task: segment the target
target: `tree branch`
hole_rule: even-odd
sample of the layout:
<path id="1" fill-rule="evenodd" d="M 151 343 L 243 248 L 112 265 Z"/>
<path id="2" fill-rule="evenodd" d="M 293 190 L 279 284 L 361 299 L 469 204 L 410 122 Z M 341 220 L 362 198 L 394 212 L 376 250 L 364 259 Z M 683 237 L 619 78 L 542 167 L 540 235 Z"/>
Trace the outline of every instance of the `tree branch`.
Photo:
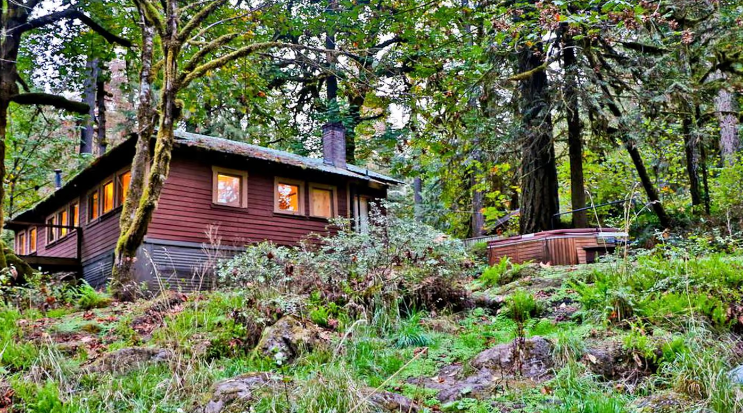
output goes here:
<path id="1" fill-rule="evenodd" d="M 241 35 L 237 33 L 232 33 L 218 37 L 215 39 L 203 46 L 184 64 L 183 69 L 184 72 L 190 72 L 196 68 L 208 54 L 229 43 Z"/>
<path id="2" fill-rule="evenodd" d="M 194 30 L 206 19 L 216 10 L 227 2 L 227 0 L 214 0 L 211 4 L 207 5 L 192 17 L 178 34 L 177 37 L 180 41 L 185 41 Z"/>
<path id="3" fill-rule="evenodd" d="M 349 53 L 337 50 L 333 50 L 282 42 L 264 42 L 262 43 L 256 43 L 242 48 L 196 67 L 190 72 L 183 72 L 178 79 L 183 88 L 187 87 L 191 82 L 203 76 L 206 72 L 218 69 L 235 60 L 249 55 L 257 51 L 275 48 L 282 48 L 294 50 L 308 50 L 323 53 L 330 53 L 346 55 Z"/>
<path id="4" fill-rule="evenodd" d="M 131 42 L 110 32 L 101 26 L 92 19 L 80 11 L 75 8 L 69 8 L 64 10 L 46 15 L 35 19 L 17 27 L 21 32 L 24 32 L 42 27 L 66 19 L 77 19 L 94 31 L 100 35 L 107 41 L 112 44 L 118 44 L 128 48 L 132 46 Z"/>
<path id="5" fill-rule="evenodd" d="M 81 114 L 88 114 L 89 110 L 89 105 L 82 102 L 72 101 L 58 95 L 43 93 L 24 93 L 11 96 L 10 101 L 23 105 L 42 105 L 51 106 L 68 111 Z"/>

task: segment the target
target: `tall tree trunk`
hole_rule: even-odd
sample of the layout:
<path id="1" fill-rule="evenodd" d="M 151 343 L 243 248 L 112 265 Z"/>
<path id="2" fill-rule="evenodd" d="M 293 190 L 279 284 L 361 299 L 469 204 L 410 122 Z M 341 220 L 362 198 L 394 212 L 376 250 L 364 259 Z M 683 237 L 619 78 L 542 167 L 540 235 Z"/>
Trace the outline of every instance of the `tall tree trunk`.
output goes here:
<path id="1" fill-rule="evenodd" d="M 521 145 L 522 152 L 521 173 L 520 226 L 521 233 L 530 233 L 552 229 L 554 216 L 559 210 L 558 184 L 548 90 L 548 80 L 545 71 L 537 70 L 521 82 L 520 93 L 522 124 L 523 135 Z M 538 49 L 523 48 L 519 53 L 519 71 L 524 74 L 542 65 L 541 44 Z"/>
<path id="2" fill-rule="evenodd" d="M 144 179 L 149 157 L 149 141 L 152 135 L 154 123 L 151 107 L 152 80 L 151 75 L 154 30 L 148 23 L 144 22 L 142 55 L 143 61 L 140 77 L 140 107 L 138 111 L 139 133 L 136 151 L 132 167 L 132 179 L 121 217 L 121 234 L 117 243 L 111 283 L 114 293 L 118 298 L 126 300 L 134 299 L 138 294 L 134 270 L 134 265 L 137 252 L 144 239 L 163 186 L 168 174 L 172 149 L 174 141 L 173 129 L 180 115 L 180 110 L 176 101 L 179 85 L 177 85 L 177 61 L 180 45 L 176 38 L 177 32 L 177 20 L 174 0 L 169 0 L 167 35 L 163 43 L 167 43 L 164 47 L 163 88 L 160 93 L 161 99 L 159 106 L 160 117 L 152 165 L 146 180 Z"/>
<path id="3" fill-rule="evenodd" d="M 96 101 L 97 93 L 96 89 L 100 72 L 99 67 L 99 58 L 90 58 L 86 63 L 86 74 L 83 85 L 82 101 L 89 106 L 88 115 L 83 122 L 80 133 L 81 133 L 79 153 L 88 153 L 92 154 L 94 151 L 94 140 L 95 130 L 94 126 L 96 118 Z"/>
<path id="4" fill-rule="evenodd" d="M 484 216 L 482 211 L 483 207 L 483 194 L 481 190 L 477 189 L 478 182 L 479 168 L 475 168 L 471 173 L 472 203 L 471 234 L 472 237 L 478 237 L 484 235 Z"/>
<path id="5" fill-rule="evenodd" d="M 568 146 L 570 165 L 571 191 L 571 206 L 573 211 L 572 218 L 573 227 L 578 228 L 588 227 L 587 211 L 581 209 L 586 207 L 586 197 L 584 184 L 582 140 L 582 128 L 579 110 L 579 103 L 577 93 L 577 83 L 578 70 L 575 52 L 575 42 L 570 35 L 565 34 L 563 50 L 563 59 L 565 74 L 564 93 L 566 104 L 566 112 L 568 131 Z"/>
<path id="6" fill-rule="evenodd" d="M 621 130 L 618 130 L 608 134 L 611 139 L 616 141 L 617 135 L 627 150 L 639 177 L 643 188 L 654 212 L 658 218 L 661 225 L 666 228 L 671 227 L 671 221 L 664 208 L 661 202 L 652 180 L 647 171 L 636 143 Z M 597 71 L 596 76 L 599 82 L 598 85 L 604 94 L 605 102 L 613 116 L 621 123 L 622 115 L 619 105 L 615 102 L 607 84 L 606 79 Z M 585 55 L 589 60 L 591 67 L 598 67 L 596 60 L 589 52 Z"/>
<path id="7" fill-rule="evenodd" d="M 735 100 L 733 93 L 727 90 L 724 84 L 720 89 L 714 101 L 715 105 L 715 111 L 719 122 L 720 130 L 720 141 L 721 159 L 724 165 L 731 165 L 735 162 L 737 153 L 741 148 L 740 139 L 738 133 L 738 114 L 736 109 Z M 724 75 L 719 71 L 712 77 L 712 80 L 720 79 L 724 79 Z"/>
<path id="8" fill-rule="evenodd" d="M 687 168 L 687 173 L 689 181 L 692 206 L 695 207 L 702 204 L 702 198 L 699 177 L 699 167 L 698 144 L 695 132 L 692 127 L 693 123 L 692 116 L 691 115 L 683 117 L 682 126 L 684 138 L 685 153 Z"/>
<path id="9" fill-rule="evenodd" d="M 5 220 L 4 211 L 4 206 L 2 202 L 5 198 L 5 187 L 4 183 L 6 174 L 5 160 L 6 154 L 6 136 L 7 130 L 9 102 L 7 100 L 0 98 L 0 225 L 4 225 Z M 2 247 L 5 245 L 0 244 L 0 268 L 7 268 L 7 261 Z"/>
<path id="10" fill-rule="evenodd" d="M 96 86 L 96 98 L 97 118 L 96 141 L 95 145 L 98 157 L 105 153 L 108 142 L 106 136 L 106 109 L 105 102 L 107 94 L 102 76 L 99 76 Z"/>
<path id="11" fill-rule="evenodd" d="M 422 196 L 422 177 L 416 177 L 413 182 L 414 210 L 414 216 L 416 221 L 422 222 L 423 218 L 422 213 L 422 205 L 423 201 Z"/>
<path id="12" fill-rule="evenodd" d="M 361 123 L 361 109 L 363 106 L 365 98 L 365 94 L 354 94 L 348 98 L 349 104 L 349 115 L 351 123 L 347 129 L 346 134 L 346 153 L 347 163 L 355 164 L 356 136 L 355 128 Z"/>

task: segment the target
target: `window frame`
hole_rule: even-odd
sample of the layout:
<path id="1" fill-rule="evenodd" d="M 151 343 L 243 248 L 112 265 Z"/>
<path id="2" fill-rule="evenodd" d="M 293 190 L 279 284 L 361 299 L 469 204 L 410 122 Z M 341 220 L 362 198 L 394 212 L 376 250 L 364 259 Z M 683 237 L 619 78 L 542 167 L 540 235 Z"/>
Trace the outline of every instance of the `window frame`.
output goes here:
<path id="1" fill-rule="evenodd" d="M 17 255 L 25 256 L 26 255 L 27 243 L 26 230 L 25 230 L 18 232 L 16 240 L 16 251 Z"/>
<path id="2" fill-rule="evenodd" d="M 117 207 L 116 200 L 117 202 L 116 183 L 115 174 L 114 177 L 111 177 L 104 180 L 103 181 L 100 186 L 99 197 L 99 203 L 100 215 L 101 217 L 110 213 L 114 211 Z M 105 187 L 110 184 L 111 184 L 112 189 L 111 208 L 108 210 L 105 209 Z"/>
<path id="3" fill-rule="evenodd" d="M 37 252 L 38 236 L 38 227 L 34 226 L 29 228 L 27 231 L 28 235 L 28 242 L 29 246 L 28 251 L 28 255 L 33 254 Z M 32 231 L 34 233 L 34 237 L 33 244 L 31 240 L 31 235 Z"/>
<path id="4" fill-rule="evenodd" d="M 115 176 L 115 205 L 114 209 L 124 204 L 125 200 L 126 191 L 123 186 L 123 182 L 121 178 L 128 173 L 129 175 L 129 187 L 131 184 L 131 169 L 125 167 L 125 169 L 118 171 Z"/>
<path id="5" fill-rule="evenodd" d="M 308 213 L 310 217 L 324 219 L 331 219 L 339 216 L 338 211 L 338 204 L 337 187 L 333 185 L 321 184 L 312 182 L 308 185 L 309 209 Z M 312 193 L 313 189 L 323 190 L 331 192 L 331 212 L 329 217 L 318 215 L 312 215 L 313 207 L 313 200 Z"/>
<path id="6" fill-rule="evenodd" d="M 76 231 L 80 226 L 80 205 L 79 198 L 70 202 L 67 207 L 68 213 L 68 226 L 73 227 L 72 231 Z M 75 205 L 77 209 L 76 213 L 73 213 Z M 75 215 L 77 218 L 77 225 L 75 222 Z"/>
<path id="7" fill-rule="evenodd" d="M 86 212 L 87 210 L 86 220 L 88 224 L 98 221 L 101 217 L 100 187 L 96 186 L 93 190 L 89 191 L 86 197 Z M 93 196 L 96 192 L 98 195 L 98 199 L 97 206 L 95 209 L 96 216 L 94 218 L 91 212 L 94 210 L 93 205 Z"/>
<path id="8" fill-rule="evenodd" d="M 248 206 L 248 172 L 246 171 L 212 166 L 212 205 L 227 208 L 246 209 Z M 232 176 L 240 178 L 240 195 L 239 193 L 240 202 L 239 206 L 232 205 L 218 202 L 218 176 L 220 175 Z"/>
<path id="9" fill-rule="evenodd" d="M 56 225 L 56 212 L 47 218 L 46 221 L 47 228 L 46 234 L 45 245 L 50 245 L 58 240 L 56 230 L 57 229 L 53 226 Z"/>
<path id="10" fill-rule="evenodd" d="M 293 216 L 305 216 L 305 182 L 300 180 L 279 177 L 277 176 L 274 180 L 273 190 L 274 204 L 274 213 L 279 214 Z M 287 211 L 279 208 L 279 198 L 277 194 L 279 184 L 293 185 L 298 187 L 298 198 L 299 211 Z"/>

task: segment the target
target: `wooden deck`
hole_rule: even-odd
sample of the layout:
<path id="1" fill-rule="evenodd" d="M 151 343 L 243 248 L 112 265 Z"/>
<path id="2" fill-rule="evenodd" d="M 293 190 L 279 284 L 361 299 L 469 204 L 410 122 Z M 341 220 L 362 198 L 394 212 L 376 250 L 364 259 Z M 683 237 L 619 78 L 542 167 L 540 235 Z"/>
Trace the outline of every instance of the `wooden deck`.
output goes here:
<path id="1" fill-rule="evenodd" d="M 44 272 L 75 272 L 79 273 L 81 271 L 82 267 L 80 259 L 76 258 L 62 257 L 54 257 L 30 255 L 28 256 L 21 256 L 19 257 L 35 269 L 40 269 Z"/>

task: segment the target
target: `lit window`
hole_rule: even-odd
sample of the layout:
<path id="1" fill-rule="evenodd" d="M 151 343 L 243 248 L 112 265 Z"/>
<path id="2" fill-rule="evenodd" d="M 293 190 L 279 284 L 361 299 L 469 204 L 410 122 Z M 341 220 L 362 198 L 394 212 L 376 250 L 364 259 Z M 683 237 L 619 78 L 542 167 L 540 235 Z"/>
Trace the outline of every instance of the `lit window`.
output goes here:
<path id="1" fill-rule="evenodd" d="M 29 231 L 29 252 L 34 254 L 37 250 L 37 229 L 36 227 L 32 227 Z"/>
<path id="2" fill-rule="evenodd" d="M 57 222 L 61 225 L 65 226 L 66 227 L 63 227 L 59 228 L 59 236 L 60 238 L 66 236 L 68 232 L 68 227 L 67 229 L 68 223 L 68 211 L 66 210 L 62 210 L 64 211 L 59 212 L 57 216 Z"/>
<path id="3" fill-rule="evenodd" d="M 79 204 L 76 202 L 70 205 L 71 222 L 71 226 L 75 227 L 79 227 Z"/>
<path id="4" fill-rule="evenodd" d="M 56 228 L 54 228 L 55 223 L 55 219 L 56 218 L 52 217 L 47 220 L 47 244 L 52 242 L 55 241 L 56 237 Z"/>
<path id="5" fill-rule="evenodd" d="M 110 211 L 114 208 L 114 182 L 109 182 L 103 185 L 103 212 L 104 214 Z"/>
<path id="6" fill-rule="evenodd" d="M 18 255 L 25 255 L 26 253 L 26 236 L 25 232 L 21 232 L 18 236 L 18 249 Z"/>
<path id="7" fill-rule="evenodd" d="M 241 177 L 221 173 L 217 173 L 217 203 L 220 204 L 239 207 L 241 206 Z"/>
<path id="8" fill-rule="evenodd" d="M 247 208 L 247 172 L 243 171 L 227 169 L 217 167 L 213 167 L 213 188 L 212 190 L 213 194 L 212 201 L 214 204 L 241 208 Z"/>
<path id="9" fill-rule="evenodd" d="M 287 181 L 283 180 L 277 180 L 275 188 L 275 211 L 280 213 L 301 214 L 303 213 L 302 200 L 302 184 L 298 182 Z"/>
<path id="10" fill-rule="evenodd" d="M 126 194 L 131 182 L 131 172 L 127 171 L 119 175 L 119 179 L 118 180 L 119 184 L 119 188 L 118 199 L 119 205 L 123 205 L 126 198 Z"/>
<path id="11" fill-rule="evenodd" d="M 335 216 L 334 189 L 335 188 L 323 186 L 314 186 L 310 186 L 310 215 L 316 217 L 331 218 Z"/>
<path id="12" fill-rule="evenodd" d="M 90 194 L 89 198 L 88 209 L 88 216 L 89 221 L 96 220 L 99 216 L 99 203 L 100 205 L 99 192 L 95 191 Z"/>

